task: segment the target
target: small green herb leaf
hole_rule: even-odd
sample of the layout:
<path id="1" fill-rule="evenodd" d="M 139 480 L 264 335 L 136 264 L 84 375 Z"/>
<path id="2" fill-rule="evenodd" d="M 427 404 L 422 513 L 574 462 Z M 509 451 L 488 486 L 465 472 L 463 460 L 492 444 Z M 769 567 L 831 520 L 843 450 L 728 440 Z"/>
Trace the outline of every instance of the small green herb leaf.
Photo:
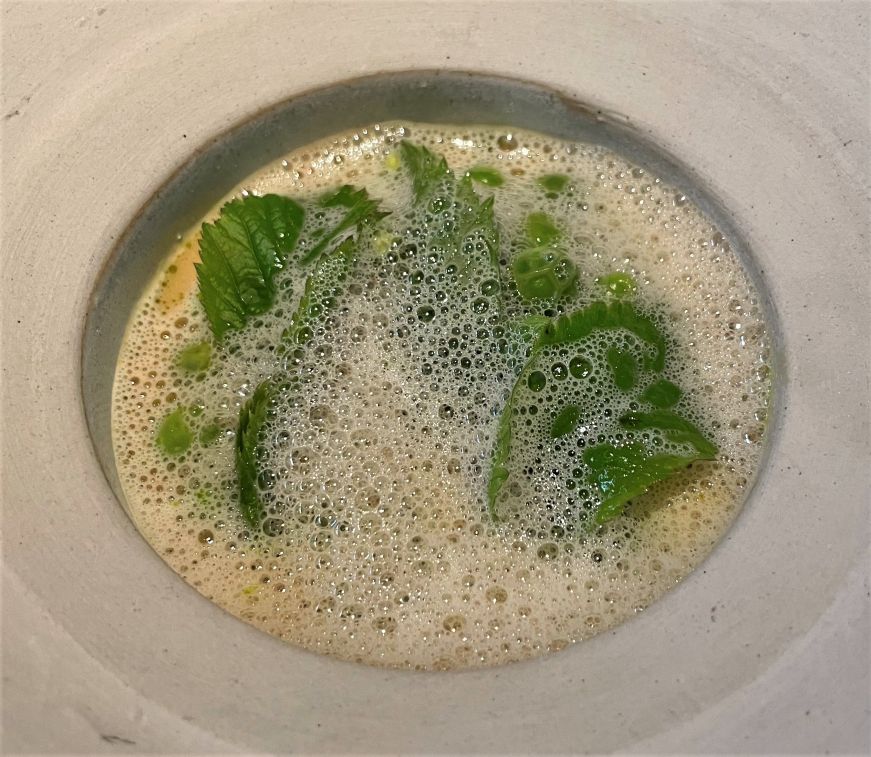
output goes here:
<path id="1" fill-rule="evenodd" d="M 178 408 L 166 416 L 161 423 L 156 438 L 156 442 L 166 455 L 174 456 L 181 455 L 189 449 L 193 440 L 194 436 L 185 419 L 183 408 Z"/>
<path id="2" fill-rule="evenodd" d="M 264 512 L 259 483 L 261 476 L 260 458 L 262 454 L 261 441 L 268 418 L 270 405 L 272 401 L 274 389 L 271 381 L 263 381 L 256 389 L 240 410 L 236 439 L 235 457 L 237 474 L 239 481 L 240 509 L 245 522 L 253 529 L 259 529 Z"/>
<path id="3" fill-rule="evenodd" d="M 445 159 L 441 156 L 422 146 L 418 146 L 408 141 L 403 141 L 400 146 L 403 161 L 411 175 L 415 202 L 418 203 L 435 192 L 440 183 L 451 178 L 452 174 Z"/>
<path id="4" fill-rule="evenodd" d="M 189 345 L 180 352 L 177 361 L 178 366 L 186 371 L 198 373 L 207 370 L 211 362 L 211 346 L 208 342 L 204 341 Z"/>
<path id="5" fill-rule="evenodd" d="M 665 379 L 660 379 L 647 387 L 641 396 L 641 400 L 649 403 L 659 408 L 667 408 L 672 406 L 677 403 L 682 395 L 681 389 L 671 382 Z"/>
<path id="6" fill-rule="evenodd" d="M 274 278 L 295 246 L 305 215 L 303 208 L 291 199 L 271 194 L 260 197 L 252 196 L 234 200 L 224 205 L 216 222 L 203 224 L 200 245 L 201 262 L 196 264 L 200 299 L 215 337 L 220 340 L 228 330 L 242 329 L 249 317 L 266 312 L 274 302 L 275 290 Z"/>
<path id="7" fill-rule="evenodd" d="M 558 414 L 554 420 L 551 429 L 551 437 L 555 439 L 569 434 L 575 430 L 580 419 L 581 408 L 576 405 L 566 405 Z"/>
<path id="8" fill-rule="evenodd" d="M 621 515 L 627 502 L 645 491 L 653 484 L 669 477 L 674 473 L 685 468 L 698 458 L 694 456 L 668 455 L 664 454 L 648 455 L 642 444 L 631 444 L 620 447 L 609 444 L 603 444 L 585 450 L 582 457 L 590 469 L 589 481 L 598 488 L 603 498 L 595 514 L 595 522 L 601 524 Z"/>
<path id="9" fill-rule="evenodd" d="M 500 172 L 495 169 L 484 166 L 477 166 L 468 170 L 466 175 L 474 181 L 488 186 L 499 187 L 504 184 L 504 179 Z"/>
<path id="10" fill-rule="evenodd" d="M 634 295 L 637 290 L 637 284 L 634 278 L 627 274 L 619 272 L 615 272 L 596 279 L 596 283 L 602 286 L 611 294 L 616 297 L 621 297 Z"/>

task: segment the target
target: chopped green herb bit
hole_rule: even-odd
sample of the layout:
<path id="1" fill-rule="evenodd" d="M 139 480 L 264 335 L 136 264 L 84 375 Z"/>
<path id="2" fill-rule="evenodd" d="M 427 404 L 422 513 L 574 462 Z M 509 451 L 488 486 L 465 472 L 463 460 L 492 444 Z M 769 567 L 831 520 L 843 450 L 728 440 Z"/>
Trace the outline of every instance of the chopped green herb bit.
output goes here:
<path id="1" fill-rule="evenodd" d="M 536 246 L 547 245 L 551 245 L 558 241 L 561 237 L 561 233 L 547 214 L 540 212 L 530 213 L 527 219 L 526 226 L 526 235 L 531 245 Z"/>
<path id="2" fill-rule="evenodd" d="M 637 283 L 633 277 L 625 273 L 615 272 L 596 279 L 596 283 L 605 288 L 608 292 L 616 297 L 621 297 L 634 295 L 637 290 Z"/>
<path id="3" fill-rule="evenodd" d="M 647 402 L 659 408 L 667 408 L 672 406 L 678 402 L 682 395 L 681 389 L 671 382 L 665 379 L 660 379 L 647 387 L 641 396 L 642 401 Z"/>
<path id="4" fill-rule="evenodd" d="M 501 173 L 495 169 L 483 166 L 477 166 L 468 170 L 466 175 L 474 181 L 488 186 L 499 187 L 504 184 L 504 179 Z"/>
<path id="5" fill-rule="evenodd" d="M 185 453 L 191 446 L 194 436 L 185 419 L 183 408 L 178 408 L 166 416 L 161 423 L 156 438 L 156 442 L 166 455 L 176 456 Z"/>
<path id="6" fill-rule="evenodd" d="M 574 431 L 580 419 L 581 408 L 576 405 L 566 405 L 559 413 L 554 420 L 551 429 L 551 437 L 555 439 L 567 435 Z"/>
<path id="7" fill-rule="evenodd" d="M 204 341 L 189 345 L 180 352 L 177 361 L 178 366 L 186 371 L 199 373 L 208 369 L 211 362 L 211 346 L 208 342 Z"/>
<path id="8" fill-rule="evenodd" d="M 540 177 L 537 182 L 546 192 L 555 194 L 563 192 L 568 185 L 570 180 L 569 176 L 562 174 L 548 174 Z"/>
<path id="9" fill-rule="evenodd" d="M 633 498 L 642 494 L 653 484 L 669 477 L 674 473 L 685 468 L 698 458 L 694 456 L 687 456 L 664 454 L 648 455 L 643 445 L 635 443 L 620 447 L 609 444 L 600 445 L 584 450 L 583 459 L 590 469 L 589 481 L 598 488 L 603 498 L 595 514 L 595 523 L 601 524 L 620 516 L 626 503 Z"/>
<path id="10" fill-rule="evenodd" d="M 227 331 L 242 329 L 250 317 L 264 313 L 272 306 L 276 293 L 274 278 L 295 246 L 305 215 L 303 207 L 287 197 L 271 194 L 260 197 L 250 196 L 224 204 L 217 221 L 203 224 L 200 245 L 200 262 L 196 264 L 200 299 L 215 337 L 220 340 Z"/>
<path id="11" fill-rule="evenodd" d="M 215 442 L 221 435 L 223 430 L 221 426 L 216 423 L 212 423 L 203 427 L 200 431 L 198 436 L 200 443 L 204 446 L 208 446 Z"/>
<path id="12" fill-rule="evenodd" d="M 606 356 L 607 361 L 612 370 L 615 384 L 622 391 L 627 392 L 635 386 L 637 379 L 637 363 L 635 357 L 630 353 L 613 347 L 608 349 Z"/>

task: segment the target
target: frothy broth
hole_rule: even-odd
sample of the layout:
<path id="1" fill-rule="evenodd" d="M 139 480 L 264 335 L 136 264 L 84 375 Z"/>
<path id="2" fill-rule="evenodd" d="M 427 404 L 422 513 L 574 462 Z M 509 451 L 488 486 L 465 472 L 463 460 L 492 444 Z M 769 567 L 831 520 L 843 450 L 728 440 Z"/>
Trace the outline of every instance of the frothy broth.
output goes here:
<path id="1" fill-rule="evenodd" d="M 668 377 L 684 388 L 688 414 L 699 419 L 719 449 L 716 460 L 697 462 L 634 499 L 622 517 L 593 529 L 546 507 L 555 480 L 533 482 L 540 507 L 512 510 L 496 523 L 487 514 L 486 490 L 499 413 L 517 372 L 478 370 L 475 335 L 485 315 L 448 298 L 428 331 L 403 328 L 397 313 L 412 312 L 415 295 L 396 290 L 380 261 L 363 260 L 326 325 L 315 334 L 302 365 L 308 379 L 304 395 L 282 396 L 276 405 L 280 428 L 264 443 L 270 468 L 279 473 L 273 495 L 280 509 L 273 535 L 253 536 L 239 514 L 233 440 L 239 411 L 258 383 L 281 369 L 282 357 L 274 350 L 303 290 L 305 274 L 287 269 L 290 280 L 273 309 L 214 349 L 208 371 L 193 375 L 177 366 L 180 349 L 211 336 L 196 291 L 199 227 L 180 240 L 134 310 L 118 359 L 113 398 L 113 439 L 118 470 L 130 512 L 143 535 L 168 564 L 198 591 L 239 618 L 296 645 L 350 660 L 395 667 L 441 669 L 494 665 L 544 654 L 611 628 L 642 610 L 685 576 L 707 555 L 736 515 L 758 464 L 769 396 L 767 336 L 756 292 L 723 234 L 680 192 L 611 151 L 516 130 L 390 122 L 306 146 L 249 178 L 227 198 L 274 193 L 305 199 L 348 182 L 365 188 L 399 219 L 412 213 L 408 178 L 398 161 L 397 141 L 407 137 L 445 156 L 457 176 L 473 166 L 492 166 L 505 178 L 499 188 L 475 185 L 481 196 L 493 194 L 502 240 L 517 239 L 525 215 L 543 209 L 559 221 L 579 272 L 580 303 L 602 296 L 594 280 L 617 270 L 632 275 L 638 284 L 638 302 L 664 314 L 670 330 Z M 200 441 L 184 454 L 167 457 L 154 442 L 162 418 L 181 406 Z M 536 179 L 557 172 L 571 177 L 566 191 L 546 193 Z M 540 451 L 519 449 L 514 462 L 522 466 Z M 428 342 L 433 353 L 428 373 L 419 368 Z M 220 204 L 203 220 L 217 219 Z"/>

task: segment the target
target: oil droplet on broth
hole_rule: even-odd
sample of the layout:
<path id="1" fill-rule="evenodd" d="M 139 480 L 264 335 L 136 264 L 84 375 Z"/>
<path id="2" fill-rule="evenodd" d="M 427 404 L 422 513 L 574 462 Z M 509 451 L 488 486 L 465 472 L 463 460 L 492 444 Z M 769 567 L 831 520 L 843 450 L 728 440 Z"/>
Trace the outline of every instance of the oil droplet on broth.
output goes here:
<path id="1" fill-rule="evenodd" d="M 181 348 L 211 338 L 196 292 L 197 229 L 181 239 L 135 309 L 119 354 L 113 398 L 113 439 L 118 470 L 136 525 L 167 563 L 199 591 L 238 617 L 291 643 L 327 654 L 377 665 L 435 670 L 500 664 L 555 651 L 621 623 L 661 595 L 705 557 L 737 513 L 758 461 L 769 389 L 767 336 L 756 293 L 720 231 L 682 192 L 599 146 L 565 143 L 527 131 L 390 122 L 308 145 L 245 180 L 235 192 L 313 197 L 346 181 L 365 188 L 398 215 L 408 210 L 409 185 L 395 146 L 406 135 L 444 155 L 458 176 L 473 166 L 492 166 L 506 179 L 499 188 L 475 187 L 493 195 L 505 239 L 516 233 L 530 207 L 544 209 L 563 220 L 579 268 L 590 281 L 618 269 L 634 276 L 645 296 L 669 312 L 685 367 L 678 369 L 681 387 L 706 403 L 720 455 L 651 488 L 618 520 L 595 530 L 541 532 L 520 520 L 497 526 L 488 521 L 484 496 L 495 429 L 486 412 L 472 425 L 453 403 L 438 399 L 439 356 L 413 376 L 409 369 L 407 335 L 391 320 L 385 288 L 363 284 L 318 344 L 315 380 L 302 408 L 286 408 L 293 420 L 269 444 L 269 458 L 282 473 L 273 482 L 294 505 L 267 521 L 268 537 L 253 539 L 238 512 L 233 445 L 239 409 L 260 381 L 276 370 L 276 357 L 262 346 L 277 343 L 296 300 L 281 301 L 252 328 L 214 349 L 208 369 L 186 373 L 175 362 Z M 171 406 L 198 408 L 191 416 L 192 434 L 212 424 L 211 441 L 167 460 L 155 444 L 155 430 Z M 473 334 L 484 314 L 469 308 L 461 316 L 449 302 L 421 303 L 409 315 L 425 327 L 436 327 L 448 311 L 455 327 Z M 589 376 L 590 366 L 575 359 L 560 375 L 530 375 L 530 390 L 547 392 L 549 384 Z M 505 387 L 497 379 L 477 376 L 466 384 L 480 407 L 504 398 Z M 536 178 L 554 173 L 571 176 L 570 190 L 545 198 Z M 290 289 L 299 297 L 301 278 Z M 217 218 L 219 205 L 203 220 Z"/>

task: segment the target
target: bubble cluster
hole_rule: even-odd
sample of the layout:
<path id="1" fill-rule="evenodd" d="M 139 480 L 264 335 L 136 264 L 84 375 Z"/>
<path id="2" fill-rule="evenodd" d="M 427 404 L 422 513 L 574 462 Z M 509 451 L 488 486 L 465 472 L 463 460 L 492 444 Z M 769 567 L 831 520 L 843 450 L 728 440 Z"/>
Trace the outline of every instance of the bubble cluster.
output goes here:
<path id="1" fill-rule="evenodd" d="M 236 616 L 293 644 L 350 660 L 386 666 L 434 670 L 493 665 L 551 652 L 608 629 L 645 608 L 706 557 L 738 511 L 760 457 L 769 394 L 768 341 L 757 295 L 723 234 L 679 191 L 599 146 L 566 143 L 523 130 L 384 123 L 305 147 L 248 179 L 233 195 L 274 192 L 307 198 L 346 182 L 364 186 L 392 212 L 391 235 L 374 241 L 384 256 L 359 260 L 355 274 L 306 336 L 305 350 L 281 350 L 281 336 L 303 290 L 303 278 L 279 280 L 278 300 L 271 310 L 214 348 L 210 361 L 180 364 L 179 352 L 210 338 L 196 295 L 197 230 L 180 241 L 134 311 L 119 357 L 113 399 L 113 442 L 127 504 L 140 530 L 168 564 L 203 594 Z M 662 376 L 683 388 L 681 411 L 708 431 L 720 453 L 654 486 L 631 504 L 622 518 L 595 528 L 584 517 L 591 498 L 572 468 L 574 436 L 555 439 L 550 448 L 517 445 L 503 495 L 506 517 L 495 523 L 487 515 L 486 488 L 500 414 L 518 374 L 523 389 L 516 419 L 533 436 L 547 437 L 558 407 L 568 402 L 579 408 L 578 420 L 633 410 L 634 394 L 614 389 L 618 361 L 642 366 L 651 349 L 630 331 L 591 335 L 576 344 L 548 346 L 525 371 L 504 324 L 525 307 L 487 267 L 464 268 L 463 251 L 441 250 L 425 232 L 453 219 L 459 208 L 448 192 L 444 203 L 415 210 L 397 152 L 398 140 L 408 137 L 444 155 L 458 176 L 473 166 L 488 166 L 503 175 L 502 185 L 475 185 L 480 196 L 494 195 L 502 240 L 520 240 L 530 211 L 547 211 L 561 231 L 561 246 L 577 267 L 581 303 L 604 297 L 595 279 L 620 270 L 638 282 L 638 308 L 662 320 L 670 354 Z M 239 410 L 263 379 L 286 372 L 290 362 L 299 379 L 280 390 L 264 444 L 264 474 L 260 482 L 267 508 L 262 533 L 253 533 L 238 514 L 234 438 Z M 181 454 L 166 457 L 154 442 L 163 418 L 179 408 L 195 442 Z M 487 240 L 471 236 L 472 252 L 482 253 Z M 504 244 L 502 264 L 521 247 Z M 543 314 L 555 316 L 565 308 L 558 302 Z M 538 181 L 559 173 L 567 181 Z M 590 428 L 591 438 L 611 430 Z"/>

